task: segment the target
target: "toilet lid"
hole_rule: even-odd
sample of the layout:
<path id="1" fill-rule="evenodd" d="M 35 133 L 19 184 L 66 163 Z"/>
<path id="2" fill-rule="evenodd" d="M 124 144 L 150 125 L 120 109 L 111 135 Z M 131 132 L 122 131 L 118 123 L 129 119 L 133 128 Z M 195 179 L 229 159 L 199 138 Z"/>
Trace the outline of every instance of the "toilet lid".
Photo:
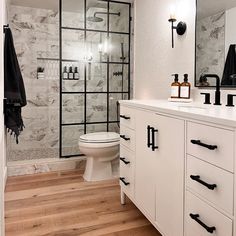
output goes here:
<path id="1" fill-rule="evenodd" d="M 90 133 L 80 136 L 80 141 L 84 142 L 93 143 L 106 143 L 115 142 L 119 141 L 119 137 L 120 138 L 118 134 L 113 132 L 98 132 L 96 133 Z"/>

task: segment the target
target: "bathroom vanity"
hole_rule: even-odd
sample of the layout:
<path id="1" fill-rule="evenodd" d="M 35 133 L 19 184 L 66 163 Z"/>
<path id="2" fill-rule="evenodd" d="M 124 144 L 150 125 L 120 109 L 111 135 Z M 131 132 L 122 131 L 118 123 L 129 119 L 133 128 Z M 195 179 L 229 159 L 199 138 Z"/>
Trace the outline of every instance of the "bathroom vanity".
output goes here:
<path id="1" fill-rule="evenodd" d="M 129 197 L 157 229 L 164 236 L 206 236 L 210 235 L 225 236 L 236 235 L 235 218 L 235 173 L 235 152 L 236 110 L 232 108 L 209 105 L 170 103 L 166 101 L 121 101 L 121 124 L 120 171 L 121 198 L 122 204 L 125 204 L 125 196 Z"/>

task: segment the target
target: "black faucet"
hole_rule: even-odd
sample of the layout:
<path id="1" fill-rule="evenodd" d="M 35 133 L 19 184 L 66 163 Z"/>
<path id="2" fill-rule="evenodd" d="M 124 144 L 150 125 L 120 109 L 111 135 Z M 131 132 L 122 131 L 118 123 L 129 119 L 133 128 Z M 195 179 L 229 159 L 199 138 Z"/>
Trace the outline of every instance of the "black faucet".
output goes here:
<path id="1" fill-rule="evenodd" d="M 211 78 L 215 78 L 216 80 L 216 86 L 215 97 L 215 101 L 214 105 L 221 105 L 221 99 L 220 84 L 220 79 L 218 75 L 214 74 L 205 74 L 201 76 L 202 79 Z"/>

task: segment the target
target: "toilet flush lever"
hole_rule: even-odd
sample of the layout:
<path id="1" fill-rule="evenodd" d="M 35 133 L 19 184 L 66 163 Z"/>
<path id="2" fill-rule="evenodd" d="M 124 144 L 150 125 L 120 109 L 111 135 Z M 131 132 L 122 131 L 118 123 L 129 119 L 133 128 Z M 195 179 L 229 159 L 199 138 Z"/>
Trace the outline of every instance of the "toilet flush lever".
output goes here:
<path id="1" fill-rule="evenodd" d="M 120 137 L 126 141 L 129 141 L 131 139 L 129 138 L 124 135 L 120 135 Z"/>

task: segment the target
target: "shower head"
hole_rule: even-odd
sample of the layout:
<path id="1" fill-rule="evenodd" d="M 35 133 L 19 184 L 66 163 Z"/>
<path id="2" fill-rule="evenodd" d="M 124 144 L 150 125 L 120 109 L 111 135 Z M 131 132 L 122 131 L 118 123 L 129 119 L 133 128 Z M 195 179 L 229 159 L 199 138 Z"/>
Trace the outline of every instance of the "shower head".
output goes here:
<path id="1" fill-rule="evenodd" d="M 120 12 L 116 13 L 101 12 L 96 12 L 95 11 L 94 16 L 90 17 L 87 17 L 87 20 L 91 22 L 102 22 L 104 19 L 100 17 L 96 16 L 99 14 L 104 14 L 102 15 L 106 14 L 120 16 Z"/>

